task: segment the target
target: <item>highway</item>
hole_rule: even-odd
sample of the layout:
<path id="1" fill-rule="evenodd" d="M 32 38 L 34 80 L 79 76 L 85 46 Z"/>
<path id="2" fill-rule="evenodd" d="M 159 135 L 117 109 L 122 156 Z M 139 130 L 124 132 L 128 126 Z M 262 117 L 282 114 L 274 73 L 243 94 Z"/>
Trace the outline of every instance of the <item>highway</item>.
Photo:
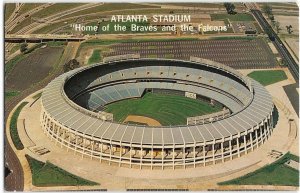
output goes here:
<path id="1" fill-rule="evenodd" d="M 272 41 L 274 45 L 283 58 L 283 59 L 286 63 L 290 71 L 294 78 L 297 83 L 299 82 L 299 66 L 295 60 L 293 58 L 283 43 L 267 21 L 263 16 L 261 12 L 262 11 L 260 11 L 256 9 L 251 9 L 251 11 L 264 30 L 269 36 L 274 38 L 274 41 Z"/>
<path id="2" fill-rule="evenodd" d="M 84 37 L 77 37 L 73 35 L 68 35 L 50 34 L 31 34 L 21 35 L 11 34 L 7 34 L 4 39 L 5 39 L 5 42 L 15 43 L 26 42 L 34 42 L 53 41 L 75 41 L 77 42 L 82 41 L 87 39 Z"/>
<path id="3" fill-rule="evenodd" d="M 8 191 L 23 191 L 24 187 L 24 183 L 23 170 L 20 162 L 18 158 L 14 152 L 12 148 L 8 143 L 7 137 L 5 133 L 5 143 L 4 141 L 5 149 L 5 161 L 7 165 L 11 172 L 5 179 L 5 190 Z"/>

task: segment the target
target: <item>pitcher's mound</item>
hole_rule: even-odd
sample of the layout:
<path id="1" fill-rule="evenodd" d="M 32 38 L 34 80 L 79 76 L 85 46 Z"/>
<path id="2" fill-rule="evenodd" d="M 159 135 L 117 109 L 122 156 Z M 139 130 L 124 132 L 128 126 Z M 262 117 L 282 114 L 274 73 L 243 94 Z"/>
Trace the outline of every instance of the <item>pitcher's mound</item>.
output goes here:
<path id="1" fill-rule="evenodd" d="M 154 126 L 161 126 L 161 124 L 156 120 L 148 117 L 142 116 L 132 115 L 128 115 L 124 121 L 122 122 L 125 123 L 135 123 L 143 125 Z"/>

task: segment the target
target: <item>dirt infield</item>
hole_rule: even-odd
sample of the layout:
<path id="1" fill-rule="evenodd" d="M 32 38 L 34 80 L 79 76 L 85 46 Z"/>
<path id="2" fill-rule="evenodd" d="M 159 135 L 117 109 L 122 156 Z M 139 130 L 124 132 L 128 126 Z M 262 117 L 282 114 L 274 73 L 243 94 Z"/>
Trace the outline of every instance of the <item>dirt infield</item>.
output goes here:
<path id="1" fill-rule="evenodd" d="M 157 120 L 147 117 L 143 116 L 129 115 L 128 115 L 124 121 L 123 122 L 123 123 L 130 122 L 134 122 L 138 123 L 147 124 L 149 126 L 161 126 L 161 125 Z"/>

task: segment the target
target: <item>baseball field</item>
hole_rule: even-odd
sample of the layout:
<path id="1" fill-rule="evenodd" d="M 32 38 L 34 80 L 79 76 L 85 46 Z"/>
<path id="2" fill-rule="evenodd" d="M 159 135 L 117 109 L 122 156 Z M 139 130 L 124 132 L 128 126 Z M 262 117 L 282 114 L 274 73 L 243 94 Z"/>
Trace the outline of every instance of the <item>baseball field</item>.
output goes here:
<path id="1" fill-rule="evenodd" d="M 222 106 L 218 105 L 213 106 L 206 102 L 181 96 L 175 95 L 165 94 L 151 93 L 147 93 L 141 98 L 124 100 L 113 103 L 107 105 L 105 111 L 114 114 L 114 121 L 120 122 L 133 123 L 146 123 L 147 118 L 156 120 L 161 125 L 165 126 L 172 125 L 186 125 L 186 117 L 197 116 L 217 112 L 222 110 Z M 139 121 L 141 116 L 147 117 Z M 136 116 L 136 120 L 132 119 Z"/>

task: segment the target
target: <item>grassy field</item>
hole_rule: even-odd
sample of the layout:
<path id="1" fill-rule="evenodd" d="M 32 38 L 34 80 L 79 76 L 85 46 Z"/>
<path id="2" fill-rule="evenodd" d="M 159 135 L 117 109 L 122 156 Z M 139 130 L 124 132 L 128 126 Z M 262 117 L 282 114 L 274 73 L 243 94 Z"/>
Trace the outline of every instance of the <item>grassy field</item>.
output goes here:
<path id="1" fill-rule="evenodd" d="M 44 48 L 38 48 L 44 44 L 39 44 L 35 47 L 40 49 L 33 50 L 29 49 L 27 54 L 21 54 L 17 56 L 5 64 L 5 77 L 6 77 L 5 81 L 7 90 L 11 90 L 22 91 L 27 89 L 36 85 L 45 78 L 56 69 L 58 63 L 63 53 L 64 48 L 56 46 L 48 46 Z M 30 72 L 30 76 L 28 76 L 28 72 Z"/>
<path id="2" fill-rule="evenodd" d="M 299 162 L 299 157 L 288 153 L 281 158 L 275 162 L 246 175 L 229 181 L 219 183 L 219 185 L 278 185 L 295 186 L 299 186 L 299 171 L 284 165 L 285 162 L 291 159 L 296 161 Z"/>
<path id="3" fill-rule="evenodd" d="M 23 108 L 29 102 L 22 102 L 17 108 L 13 114 L 11 118 L 10 125 L 10 132 L 12 140 L 16 148 L 16 149 L 20 150 L 24 149 L 24 147 L 19 137 L 18 131 L 17 128 L 17 121 L 20 113 Z"/>
<path id="4" fill-rule="evenodd" d="M 42 43 L 36 44 L 27 50 L 23 53 L 20 54 L 16 56 L 10 60 L 5 64 L 5 75 L 9 74 L 18 62 L 19 62 L 25 59 L 30 53 L 46 44 L 51 47 L 56 47 L 61 45 L 65 43 L 63 42 L 53 42 L 51 41 L 46 43 Z"/>
<path id="5" fill-rule="evenodd" d="M 21 93 L 18 91 L 5 91 L 5 100 L 8 100 L 13 97 L 18 95 L 19 94 Z"/>
<path id="6" fill-rule="evenodd" d="M 93 52 L 91 56 L 88 61 L 88 64 L 93 64 L 99 62 L 100 62 L 101 58 L 101 51 L 99 49 L 95 49 L 94 51 L 93 49 Z"/>
<path id="7" fill-rule="evenodd" d="M 150 93 L 146 93 L 142 98 L 136 99 L 132 99 L 124 100 L 107 105 L 105 111 L 109 112 L 114 114 L 114 120 L 116 121 L 123 122 L 128 115 L 137 115 L 149 117 L 159 121 L 161 125 L 186 125 L 186 118 L 188 117 L 207 114 L 219 111 L 222 109 L 220 106 L 213 107 L 208 103 L 193 99 L 181 96 L 175 95 L 156 94 Z"/>
<path id="8" fill-rule="evenodd" d="M 37 94 L 32 97 L 33 99 L 37 99 L 41 97 L 42 96 L 42 92 L 41 92 Z"/>
<path id="9" fill-rule="evenodd" d="M 43 45 L 41 44 L 37 44 L 33 46 L 27 50 L 23 53 L 20 54 L 16 56 L 10 60 L 5 64 L 5 75 L 6 75 L 13 69 L 16 64 L 17 63 L 22 60 L 26 58 L 28 55 L 30 53 L 36 49 L 41 47 Z"/>
<path id="10" fill-rule="evenodd" d="M 42 3 L 26 3 L 20 8 L 19 13 L 20 15 L 27 12 L 32 10 L 40 6 L 45 5 Z"/>
<path id="11" fill-rule="evenodd" d="M 250 14 L 242 13 L 238 13 L 234 15 L 228 14 L 211 14 L 211 19 L 214 20 L 222 20 L 229 19 L 231 21 L 255 21 L 254 17 Z"/>
<path id="12" fill-rule="evenodd" d="M 265 70 L 263 71 L 254 71 L 247 75 L 250 77 L 259 82 L 263 85 L 266 86 L 280 81 L 288 79 L 284 71 L 280 70 Z"/>
<path id="13" fill-rule="evenodd" d="M 20 45 L 22 44 L 19 43 L 18 43 L 14 44 L 15 45 L 11 48 L 10 52 L 11 54 L 16 52 L 16 51 L 20 50 Z"/>
<path id="14" fill-rule="evenodd" d="M 21 54 L 19 55 L 18 55 L 13 58 L 6 63 L 5 66 L 4 71 L 5 69 L 5 76 L 14 68 L 15 64 L 24 59 L 25 59 L 25 57 L 29 56 L 27 55 Z"/>
<path id="15" fill-rule="evenodd" d="M 96 6 L 91 8 L 79 11 L 71 14 L 66 17 L 70 18 L 69 17 L 77 16 L 81 15 L 82 16 L 86 14 L 96 13 L 100 13 L 106 11 L 122 10 L 133 9 L 137 9 L 135 10 L 146 8 L 160 8 L 160 6 L 154 6 L 137 4 L 129 3 L 105 3 L 102 5 Z M 125 14 L 124 12 L 123 14 Z"/>
<path id="16" fill-rule="evenodd" d="M 97 183 L 90 181 L 74 175 L 54 165 L 49 162 L 44 163 L 37 160 L 27 155 L 26 156 L 27 160 L 29 163 L 31 169 L 32 175 L 32 181 L 33 185 L 38 186 L 72 186 L 91 185 L 97 185 Z"/>
<path id="17" fill-rule="evenodd" d="M 5 14 L 4 18 L 5 16 L 5 21 L 9 18 L 15 9 L 16 5 L 15 3 L 6 3 L 5 6 Z"/>

